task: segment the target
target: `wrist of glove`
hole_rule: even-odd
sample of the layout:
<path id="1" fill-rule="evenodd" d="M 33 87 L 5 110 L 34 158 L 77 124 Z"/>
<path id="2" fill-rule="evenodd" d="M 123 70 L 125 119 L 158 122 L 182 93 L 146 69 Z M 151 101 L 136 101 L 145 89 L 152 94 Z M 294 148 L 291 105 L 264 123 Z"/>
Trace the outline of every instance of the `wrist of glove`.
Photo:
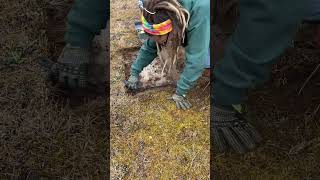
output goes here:
<path id="1" fill-rule="evenodd" d="M 230 110 L 223 109 L 212 105 L 211 119 L 212 127 L 211 131 L 211 135 L 213 136 L 214 147 L 217 152 L 225 152 L 230 148 L 241 154 L 253 149 L 263 140 L 260 135 L 256 130 L 244 117 L 241 113 L 234 109 Z"/>
<path id="2" fill-rule="evenodd" d="M 90 52 L 88 48 L 73 47 L 69 45 L 66 45 L 57 61 L 57 64 L 54 66 L 53 73 L 58 82 L 62 84 L 64 86 L 68 88 L 86 88 L 88 83 L 88 69 L 90 58 Z"/>
<path id="3" fill-rule="evenodd" d="M 176 107 L 179 109 L 187 110 L 188 109 L 192 107 L 191 103 L 188 101 L 185 95 L 181 95 L 176 92 L 170 99 L 174 101 L 176 103 Z"/>

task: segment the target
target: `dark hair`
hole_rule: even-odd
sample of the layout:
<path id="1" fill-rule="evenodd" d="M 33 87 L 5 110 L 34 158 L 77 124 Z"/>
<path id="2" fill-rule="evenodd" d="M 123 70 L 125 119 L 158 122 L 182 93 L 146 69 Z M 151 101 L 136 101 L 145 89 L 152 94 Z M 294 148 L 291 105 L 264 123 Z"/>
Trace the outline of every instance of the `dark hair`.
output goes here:
<path id="1" fill-rule="evenodd" d="M 173 31 L 169 33 L 173 33 L 173 39 L 171 39 L 173 48 L 175 48 L 181 45 L 181 44 L 184 40 L 186 27 L 187 27 L 189 19 L 189 12 L 185 9 L 182 6 L 177 0 L 145 0 L 144 4 L 144 8 L 145 8 L 149 11 L 143 10 L 143 15 L 148 22 L 153 24 L 157 24 L 165 21 L 169 19 L 172 21 L 173 25 Z M 150 12 L 154 12 L 156 14 L 150 13 L 148 12 Z"/>

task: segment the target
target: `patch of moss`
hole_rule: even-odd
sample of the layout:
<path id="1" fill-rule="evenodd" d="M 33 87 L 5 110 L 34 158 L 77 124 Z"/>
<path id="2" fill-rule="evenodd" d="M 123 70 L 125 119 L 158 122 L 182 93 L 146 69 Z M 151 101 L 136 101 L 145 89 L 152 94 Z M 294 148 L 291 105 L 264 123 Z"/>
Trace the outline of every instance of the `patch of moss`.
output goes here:
<path id="1" fill-rule="evenodd" d="M 116 157 L 125 161 L 130 168 L 133 178 L 140 170 L 136 164 L 141 163 L 145 165 L 143 172 L 147 177 L 164 179 L 176 177 L 204 178 L 208 176 L 209 172 L 209 127 L 208 123 L 209 115 L 208 111 L 199 112 L 199 110 L 194 108 L 190 110 L 185 111 L 177 109 L 174 103 L 166 98 L 170 96 L 169 92 L 156 92 L 146 99 L 137 103 L 124 108 L 124 113 L 127 119 L 134 118 L 141 128 L 137 129 L 129 135 L 120 139 L 112 144 L 119 149 L 127 149 Z M 142 156 L 148 163 L 141 161 L 138 156 Z M 140 147 L 142 142 L 143 148 Z"/>

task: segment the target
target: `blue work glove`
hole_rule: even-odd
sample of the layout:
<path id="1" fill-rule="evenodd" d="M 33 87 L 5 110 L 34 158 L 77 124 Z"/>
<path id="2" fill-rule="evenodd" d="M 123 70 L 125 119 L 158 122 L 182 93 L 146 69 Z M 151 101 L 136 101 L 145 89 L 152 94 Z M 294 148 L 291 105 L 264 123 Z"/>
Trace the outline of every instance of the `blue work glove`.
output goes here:
<path id="1" fill-rule="evenodd" d="M 134 75 L 130 75 L 129 79 L 125 81 L 125 85 L 128 89 L 133 90 L 137 90 L 138 88 L 138 81 L 139 83 L 138 77 Z"/>
<path id="2" fill-rule="evenodd" d="M 212 105 L 211 110 L 211 120 L 212 126 L 211 133 L 214 145 L 214 150 L 219 153 L 222 153 L 226 151 L 230 148 L 241 154 L 245 153 L 257 147 L 257 144 L 261 142 L 262 138 L 255 128 L 248 122 L 244 116 L 241 111 L 241 106 L 233 106 L 227 109 L 219 107 Z"/>
<path id="3" fill-rule="evenodd" d="M 176 106 L 179 110 L 180 109 L 186 110 L 192 107 L 191 103 L 187 100 L 185 95 L 180 95 L 177 93 L 173 94 L 175 95 L 171 95 L 173 96 L 167 99 L 173 100 L 176 104 Z"/>
<path id="4" fill-rule="evenodd" d="M 89 49 L 86 48 L 74 47 L 68 44 L 64 47 L 63 51 L 57 61 L 58 61 L 57 66 L 57 77 L 58 81 L 66 87 L 74 89 L 75 88 L 86 88 L 88 84 L 88 67 L 90 59 L 90 53 Z"/>

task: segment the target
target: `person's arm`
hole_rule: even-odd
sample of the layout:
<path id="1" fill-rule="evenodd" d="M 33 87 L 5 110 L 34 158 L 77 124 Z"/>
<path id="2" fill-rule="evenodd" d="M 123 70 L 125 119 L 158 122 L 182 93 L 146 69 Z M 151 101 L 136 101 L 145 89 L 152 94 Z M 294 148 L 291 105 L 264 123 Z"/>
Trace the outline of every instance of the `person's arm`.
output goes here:
<path id="1" fill-rule="evenodd" d="M 156 58 L 157 54 L 156 42 L 150 39 L 149 39 L 145 41 L 143 45 L 140 49 L 138 56 L 134 63 L 132 64 L 131 69 L 131 75 L 138 77 L 139 74 L 143 69 L 145 67 L 148 65 Z"/>
<path id="2" fill-rule="evenodd" d="M 187 45 L 185 48 L 185 66 L 183 71 L 177 84 L 177 93 L 180 95 L 184 95 L 194 86 L 196 82 L 202 74 L 205 67 L 205 62 L 208 55 L 208 51 L 210 40 L 210 5 L 206 6 L 199 6 L 191 10 L 190 15 L 190 20 L 189 25 L 187 31 Z"/>
<path id="3" fill-rule="evenodd" d="M 86 48 L 90 47 L 93 39 L 96 34 L 99 34 L 101 29 L 105 28 L 107 21 L 109 21 L 110 8 L 110 4 L 109 0 L 77 0 L 74 4 L 68 15 L 67 30 L 66 29 L 65 39 L 66 43 L 75 46 Z"/>
<path id="4" fill-rule="evenodd" d="M 305 10 L 306 2 L 298 0 L 284 0 L 280 1 L 276 0 L 261 1 L 249 0 L 240 0 L 239 3 L 240 16 L 235 31 L 230 38 L 226 47 L 223 58 L 216 64 L 213 72 L 215 77 L 213 98 L 215 103 L 223 105 L 241 104 L 247 99 L 247 91 L 259 85 L 261 85 L 269 78 L 273 64 L 277 58 L 291 43 L 295 33 L 305 15 Z"/>

